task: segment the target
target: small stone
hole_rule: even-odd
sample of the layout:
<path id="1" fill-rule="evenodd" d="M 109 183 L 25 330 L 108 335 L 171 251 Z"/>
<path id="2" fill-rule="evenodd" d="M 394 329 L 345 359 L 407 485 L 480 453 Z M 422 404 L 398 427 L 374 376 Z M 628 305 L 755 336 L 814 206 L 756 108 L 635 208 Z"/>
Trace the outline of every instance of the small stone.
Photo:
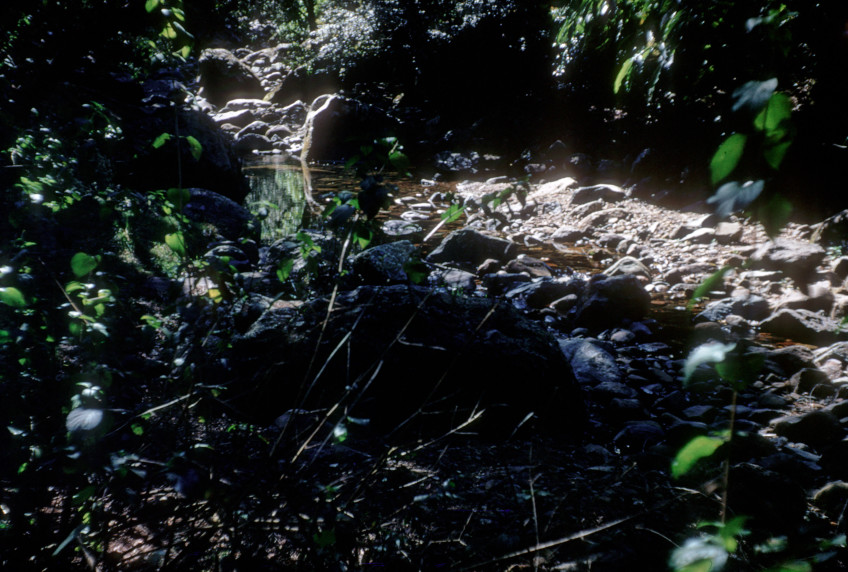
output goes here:
<path id="1" fill-rule="evenodd" d="M 737 222 L 719 222 L 715 229 L 715 239 L 720 244 L 738 243 L 742 239 L 743 233 L 743 228 L 741 224 Z"/>
<path id="2" fill-rule="evenodd" d="M 637 259 L 629 256 L 626 256 L 615 263 L 604 271 L 603 274 L 610 276 L 615 276 L 625 274 L 630 274 L 638 276 L 642 276 L 650 280 L 652 276 L 650 270 L 641 262 Z"/>
<path id="3" fill-rule="evenodd" d="M 715 237 L 715 230 L 708 228 L 700 228 L 683 237 L 681 240 L 685 242 L 690 242 L 698 244 L 709 244 Z"/>
<path id="4" fill-rule="evenodd" d="M 550 238 L 555 242 L 575 243 L 586 236 L 586 231 L 573 227 L 564 226 L 556 230 Z"/>
<path id="5" fill-rule="evenodd" d="M 813 504 L 824 512 L 830 518 L 836 520 L 842 517 L 848 502 L 848 483 L 840 480 L 831 482 L 822 487 L 813 494 Z"/>

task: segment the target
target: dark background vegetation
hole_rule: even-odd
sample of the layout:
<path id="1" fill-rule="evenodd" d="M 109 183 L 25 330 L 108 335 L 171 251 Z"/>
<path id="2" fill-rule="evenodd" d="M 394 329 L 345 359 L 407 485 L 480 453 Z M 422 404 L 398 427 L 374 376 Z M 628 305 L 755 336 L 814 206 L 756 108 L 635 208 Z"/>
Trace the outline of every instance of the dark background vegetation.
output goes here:
<path id="1" fill-rule="evenodd" d="M 166 189 L 190 185 L 170 155 L 151 156 L 151 141 L 177 124 L 190 135 L 193 115 L 182 109 L 185 92 L 163 99 L 149 98 L 149 81 L 172 81 L 193 90 L 196 58 L 202 48 L 295 44 L 293 66 L 332 78 L 339 89 L 369 102 L 397 101 L 404 144 L 423 171 L 433 153 L 442 150 L 499 154 L 515 175 L 536 164 L 558 173 L 573 152 L 616 161 L 618 182 L 650 182 L 645 196 L 668 189 L 680 205 L 709 196 L 713 191 L 707 166 L 720 141 L 733 131 L 749 129 L 750 118 L 732 110 L 734 90 L 749 81 L 779 80 L 777 89 L 792 99 L 792 146 L 779 170 L 752 159 L 742 175 L 767 180 L 769 192 L 795 198 L 797 216 L 819 218 L 842 207 L 848 142 L 848 4 L 842 0 L 778 0 L 691 2 L 668 0 L 611 1 L 437 0 L 173 0 L 148 13 L 143 0 L 5 0 L 0 7 L 0 289 L 0 565 L 11 570 L 82 567 L 99 559 L 107 542 L 104 523 L 137 508 L 139 491 L 149 486 L 172 487 L 188 498 L 213 499 L 201 511 L 221 510 L 228 525 L 253 515 L 236 514 L 237 486 L 213 488 L 193 468 L 211 453 L 197 434 L 229 431 L 242 446 L 224 470 L 242 489 L 254 482 L 235 469 L 262 440 L 247 426 L 221 421 L 218 388 L 197 386 L 226 353 L 227 341 L 215 329 L 226 322 L 214 304 L 151 288 L 151 277 L 178 276 L 190 266 L 193 239 Z M 302 549 L 309 567 L 326 564 L 328 539 L 306 533 Z M 170 407 L 167 421 L 152 422 L 147 411 L 187 395 L 193 397 Z M 183 10 L 185 31 L 163 38 L 175 9 Z M 163 237 L 185 231 L 185 248 L 167 250 Z M 635 64 L 614 90 L 623 66 L 633 57 Z M 91 264 L 70 262 L 80 252 L 91 256 Z M 172 55 L 186 46 L 187 58 Z"/>

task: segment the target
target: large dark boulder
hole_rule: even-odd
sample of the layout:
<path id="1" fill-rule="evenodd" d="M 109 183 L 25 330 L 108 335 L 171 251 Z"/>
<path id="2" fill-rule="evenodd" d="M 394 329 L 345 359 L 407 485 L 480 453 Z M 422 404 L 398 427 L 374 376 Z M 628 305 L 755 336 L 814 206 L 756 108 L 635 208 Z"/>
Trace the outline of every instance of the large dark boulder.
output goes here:
<path id="1" fill-rule="evenodd" d="M 822 346 L 828 345 L 846 338 L 846 334 L 841 329 L 837 321 L 825 315 L 801 309 L 796 310 L 785 308 L 777 311 L 761 322 L 760 327 L 761 331 L 802 343 L 807 343 Z"/>
<path id="2" fill-rule="evenodd" d="M 250 416 L 270 420 L 292 407 L 319 408 L 340 404 L 353 417 L 368 418 L 379 431 L 390 431 L 421 409 L 425 412 L 415 418 L 414 427 L 423 421 L 441 430 L 464 421 L 473 410 L 486 409 L 481 422 L 474 425 L 490 434 L 507 435 L 532 411 L 560 433 L 574 435 L 584 420 L 582 398 L 569 365 L 551 334 L 507 305 L 480 298 L 457 297 L 416 287 L 398 286 L 379 287 L 367 286 L 339 294 L 321 337 L 322 323 L 327 315 L 327 300 L 310 302 L 301 310 L 280 309 L 266 312 L 247 333 L 234 340 L 234 371 L 239 372 L 230 395 L 241 395 L 234 403 Z M 342 345 L 344 351 L 332 353 Z"/>
<path id="3" fill-rule="evenodd" d="M 466 265 L 475 268 L 488 259 L 494 259 L 502 263 L 506 263 L 517 256 L 518 247 L 514 242 L 501 238 L 488 235 L 473 229 L 466 228 L 455 231 L 449 234 L 427 258 L 431 262 L 460 266 Z"/>
<path id="4" fill-rule="evenodd" d="M 574 322 L 579 327 L 584 327 L 592 331 L 598 331 L 618 325 L 625 321 L 639 320 L 646 316 L 650 309 L 650 296 L 636 276 L 629 274 L 624 274 L 610 277 L 599 275 L 593 276 L 575 312 Z"/>
<path id="5" fill-rule="evenodd" d="M 222 106 L 231 100 L 239 98 L 263 98 L 264 90 L 258 77 L 229 50 L 217 48 L 204 50 L 198 59 L 200 92 L 208 101 L 217 106 Z"/>
<path id="6" fill-rule="evenodd" d="M 375 139 L 395 135 L 400 127 L 398 121 L 382 108 L 353 99 L 335 95 L 327 103 L 326 98 L 319 96 L 312 104 L 313 113 L 310 149 L 308 155 L 310 161 L 332 161 L 346 159 L 359 152 L 361 144 L 372 144 Z"/>

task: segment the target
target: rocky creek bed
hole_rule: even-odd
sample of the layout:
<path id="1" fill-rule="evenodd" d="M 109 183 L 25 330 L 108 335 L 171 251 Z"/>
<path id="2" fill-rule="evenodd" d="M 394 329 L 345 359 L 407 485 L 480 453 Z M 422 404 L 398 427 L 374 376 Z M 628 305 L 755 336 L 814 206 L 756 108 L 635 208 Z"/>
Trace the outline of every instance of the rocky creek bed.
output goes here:
<path id="1" fill-rule="evenodd" d="M 573 176 L 525 184 L 507 177 L 462 182 L 448 191 L 425 179 L 395 201 L 383 228 L 396 237 L 347 259 L 338 289 L 332 289 L 343 240 L 328 230 L 306 230 L 315 249 L 304 256 L 304 240 L 288 236 L 270 244 L 241 239 L 253 216 L 237 205 L 196 189 L 194 217 L 219 229 L 208 260 L 226 258 L 244 295 L 218 313 L 219 332 L 202 340 L 204 347 L 230 347 L 203 367 L 207 382 L 225 388 L 223 412 L 195 429 L 218 454 L 216 461 L 199 456 L 170 488 L 146 492 L 154 516 L 172 509 L 178 536 L 159 534 L 142 513 L 116 528 L 116 543 L 107 550 L 126 567 L 147 567 L 152 547 L 167 547 L 173 565 L 192 568 L 194 555 L 217 545 L 231 569 L 512 569 L 577 570 L 666 569 L 670 552 L 698 533 L 696 523 L 718 519 L 722 505 L 723 463 L 707 459 L 681 479 L 670 477 L 673 456 L 692 438 L 726 430 L 732 414 L 739 434 L 729 451 L 728 514 L 748 516 L 749 535 L 730 563 L 736 570 L 761 569 L 784 562 L 816 562 L 816 570 L 844 569 L 845 551 L 821 543 L 844 532 L 844 514 L 848 501 L 848 339 L 840 329 L 848 304 L 848 258 L 841 256 L 839 215 L 818 225 L 788 224 L 774 241 L 750 219 L 719 220 L 704 203 L 684 211 L 646 202 L 616 184 L 584 184 Z M 199 102 L 244 153 L 262 149 L 297 155 L 308 104 L 213 96 L 219 106 Z M 683 386 L 683 367 L 692 350 L 706 343 L 732 344 L 743 363 L 757 363 L 756 375 L 737 394 L 711 383 L 717 376 L 709 363 L 696 369 L 690 389 Z M 466 206 L 460 223 L 424 238 L 451 203 Z M 721 268 L 727 269 L 695 311 L 684 309 L 698 286 Z M 428 276 L 424 285 L 411 285 L 404 265 L 417 255 Z M 273 63 L 276 52 L 243 55 L 241 66 Z M 348 99 L 330 115 L 366 116 Z M 208 293 L 214 277 L 189 283 L 194 294 Z M 276 274 L 287 260 L 295 260 L 286 284 Z M 657 318 L 677 307 L 673 321 Z"/>
<path id="2" fill-rule="evenodd" d="M 403 267 L 420 246 L 423 231 L 409 225 L 410 219 L 434 219 L 448 206 L 425 180 L 417 196 L 399 197 L 388 227 L 402 226 L 412 237 L 375 246 L 349 259 L 349 275 L 339 291 L 298 300 L 274 275 L 281 261 L 298 255 L 302 242 L 288 237 L 250 251 L 230 244 L 226 255 L 242 261 L 239 279 L 249 294 L 233 308 L 233 349 L 214 378 L 225 387 L 235 417 L 253 422 L 261 439 L 238 452 L 264 468 L 251 473 L 251 500 L 269 519 L 244 525 L 244 549 L 269 555 L 255 558 L 295 566 L 313 535 L 334 534 L 321 557 L 336 566 L 417 569 L 500 569 L 531 565 L 542 569 L 617 570 L 627 565 L 663 570 L 673 548 L 695 534 L 696 522 L 715 520 L 720 512 L 722 463 L 708 460 L 679 481 L 669 475 L 670 460 L 691 438 L 727 429 L 731 413 L 731 390 L 708 385 L 716 373 L 706 364 L 695 373 L 706 391 L 684 389 L 681 374 L 688 353 L 705 342 L 736 343 L 742 359 L 760 364 L 756 377 L 736 398 L 735 423 L 741 433 L 731 448 L 729 512 L 748 516 L 752 536 L 734 561 L 740 569 L 819 554 L 818 541 L 839 535 L 848 494 L 845 454 L 848 346 L 839 327 L 844 312 L 846 259 L 810 240 L 824 228 L 791 224 L 772 242 L 756 224 L 740 219 L 720 221 L 710 214 L 670 210 L 638 200 L 613 185 L 583 187 L 568 178 L 531 186 L 520 202 L 514 195 L 488 214 L 474 201 L 513 183 L 500 181 L 456 185 L 468 215 L 459 229 L 435 234 L 422 257 L 430 272 L 427 286 L 411 286 Z M 702 305 L 687 315 L 683 309 L 696 287 L 723 265 L 731 268 Z M 334 264 L 340 245 L 333 234 L 309 231 L 327 259 L 319 269 Z M 766 556 L 753 547 L 781 538 L 786 550 Z M 686 315 L 674 324 L 658 322 L 654 308 Z M 310 279 L 303 260 L 295 264 L 292 283 Z M 842 552 L 815 569 L 842 569 Z M 237 483 L 249 478 L 234 467 L 223 479 Z M 230 441 L 209 435 L 216 448 L 229 449 Z M 568 266 L 568 260 L 584 260 L 580 271 Z M 296 516 L 323 514 L 316 522 Z"/>

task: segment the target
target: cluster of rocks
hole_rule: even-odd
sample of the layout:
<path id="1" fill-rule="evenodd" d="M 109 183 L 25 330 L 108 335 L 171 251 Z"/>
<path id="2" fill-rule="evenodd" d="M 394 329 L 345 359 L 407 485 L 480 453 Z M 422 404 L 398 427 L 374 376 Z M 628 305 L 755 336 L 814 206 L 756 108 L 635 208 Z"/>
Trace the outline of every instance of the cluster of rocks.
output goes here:
<path id="1" fill-rule="evenodd" d="M 312 232 L 313 242 L 322 246 L 303 256 L 302 241 L 290 238 L 256 249 L 221 240 L 207 255 L 240 262 L 237 278 L 249 293 L 236 310 L 238 335 L 233 344 L 233 365 L 243 405 L 273 417 L 283 408 L 345 406 L 352 414 L 381 419 L 385 431 L 415 415 L 442 413 L 454 425 L 481 408 L 494 412 L 495 433 L 509 434 L 531 415 L 548 427 L 560 427 L 567 436 L 585 438 L 609 455 L 628 456 L 664 469 L 677 450 L 694 437 L 727 429 L 732 409 L 737 429 L 744 431 L 733 446 L 731 507 L 774 534 L 797 529 L 811 501 L 833 519 L 848 499 L 848 464 L 844 462 L 848 416 L 843 400 L 848 394 L 848 349 L 839 325 L 846 312 L 848 260 L 810 240 L 823 235 L 822 228 L 791 224 L 772 242 L 757 224 L 739 219 L 720 220 L 707 212 L 672 211 L 640 200 L 626 190 L 608 183 L 582 187 L 571 177 L 523 188 L 505 179 L 456 185 L 456 194 L 466 207 L 466 225 L 446 236 L 426 257 L 410 239 L 375 246 L 348 260 L 349 280 L 332 302 L 324 298 L 282 302 L 274 299 L 285 288 L 275 276 L 283 261 L 295 258 L 294 279 L 306 277 L 311 256 L 332 267 L 341 247 L 332 235 Z M 225 60 L 227 70 L 257 79 L 234 83 L 240 92 L 214 95 L 216 83 L 201 69 L 208 110 L 221 129 L 232 134 L 241 150 L 299 151 L 309 107 L 309 82 L 301 82 L 288 99 L 284 88 L 304 76 L 281 66 L 280 48 L 241 54 L 207 54 Z M 685 390 L 680 373 L 691 350 L 703 343 L 733 343 L 746 361 L 760 366 L 731 406 L 732 390 L 722 387 L 709 363 L 700 367 L 693 377 L 715 390 L 699 394 Z M 404 214 L 385 225 L 422 238 L 415 222 L 431 220 L 450 206 L 423 183 L 418 197 L 397 198 Z M 652 308 L 686 303 L 696 291 L 711 300 L 681 329 L 671 334 L 651 315 Z M 341 98 L 329 108 L 335 125 L 340 116 L 368 117 L 368 110 L 357 101 Z M 410 285 L 408 262 L 420 256 L 427 269 L 429 288 Z M 749 341 L 762 332 L 793 341 L 778 350 Z M 587 265 L 577 270 L 556 261 L 557 255 L 583 257 Z M 305 382 L 315 391 L 307 399 L 296 399 Z M 522 254 L 524 248 L 546 248 L 544 257 Z M 278 383 L 280 370 L 291 382 Z"/>
<path id="2" fill-rule="evenodd" d="M 372 138 L 397 132 L 398 120 L 387 109 L 338 94 L 339 83 L 325 73 L 311 74 L 305 67 L 289 68 L 287 62 L 291 44 L 280 45 L 256 51 L 241 49 L 231 51 L 220 48 L 204 50 L 199 59 L 199 104 L 211 117 L 223 132 L 231 136 L 239 153 L 268 152 L 300 156 L 305 138 L 310 137 L 309 160 L 337 160 L 348 157 L 362 142 L 349 140 L 366 135 Z M 305 124 L 311 110 L 313 114 L 308 129 Z M 328 102 L 326 95 L 334 95 Z"/>

